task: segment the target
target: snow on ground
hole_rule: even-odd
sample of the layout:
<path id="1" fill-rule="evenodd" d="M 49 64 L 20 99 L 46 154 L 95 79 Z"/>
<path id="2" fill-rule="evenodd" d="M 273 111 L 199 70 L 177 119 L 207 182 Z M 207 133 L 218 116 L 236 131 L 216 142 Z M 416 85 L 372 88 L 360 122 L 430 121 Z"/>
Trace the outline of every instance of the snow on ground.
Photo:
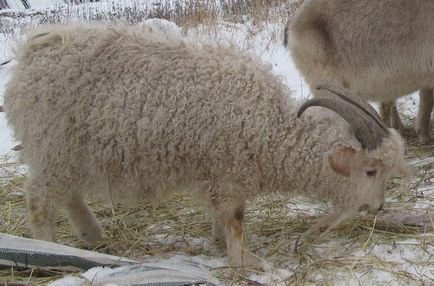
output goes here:
<path id="1" fill-rule="evenodd" d="M 7 124 L 4 113 L 0 113 L 0 155 L 5 155 L 10 153 L 12 148 L 15 144 L 11 131 L 8 127 Z M 0 106 L 3 102 L 3 96 L 4 88 L 3 88 L 8 79 L 8 74 L 10 69 L 11 64 L 0 66 Z M 0 49 L 3 48 L 4 50 L 4 45 L 0 45 Z M 0 57 L 0 63 L 3 62 Z"/>
<path id="2" fill-rule="evenodd" d="M 434 281 L 434 235 L 427 230 L 426 237 L 422 236 L 418 239 L 396 240 L 392 243 L 375 243 L 369 247 L 360 243 L 342 239 L 331 240 L 316 246 L 314 252 L 323 259 L 324 267 L 315 270 L 309 278 L 324 284 L 343 285 L 402 285 L 398 276 L 405 277 L 405 281 L 413 281 L 415 285 L 428 285 Z M 293 96 L 298 99 L 307 98 L 310 94 L 309 88 L 303 80 L 293 63 L 288 53 L 282 45 L 282 35 L 283 29 L 281 25 L 271 23 L 256 27 L 248 23 L 244 24 L 227 23 L 223 22 L 212 28 L 200 27 L 187 31 L 187 37 L 209 38 L 216 41 L 233 42 L 240 48 L 247 49 L 257 54 L 272 67 L 274 73 L 282 78 L 289 88 L 294 91 Z M 286 285 L 297 271 L 299 266 L 299 261 L 289 254 L 285 262 L 281 262 L 278 267 L 267 273 L 252 273 L 247 277 L 260 285 Z M 315 215 L 327 209 L 328 205 L 320 205 L 300 198 L 287 207 L 288 215 L 299 212 Z M 197 263 L 211 269 L 217 269 L 224 266 L 223 257 L 191 256 L 178 256 L 168 260 L 181 264 L 179 258 Z M 0 155 L 7 155 L 12 153 L 11 148 L 17 144 L 14 140 L 2 114 L 0 114 Z M 399 100 L 399 107 L 410 119 L 414 118 L 418 101 L 417 96 L 413 95 Z M 144 23 L 179 35 L 182 31 L 175 24 L 157 20 L 149 20 Z M 10 57 L 10 39 L 0 33 L 0 63 Z M 0 101 L 2 101 L 4 89 L 12 63 L 0 67 Z M 156 236 L 156 239 L 163 243 L 179 245 L 185 242 L 185 237 L 167 236 Z M 418 186 L 417 190 L 429 196 L 434 196 L 433 178 Z M 410 160 L 410 164 L 415 167 L 432 163 L 434 157 L 429 154 L 424 157 Z M 419 200 L 413 206 L 416 210 L 429 211 L 433 208 L 432 201 Z M 213 246 L 207 239 L 188 238 L 190 244 L 199 244 L 206 249 Z M 333 278 L 329 277 L 331 266 L 326 263 L 341 263 L 343 267 L 336 267 Z M 401 203 L 399 199 L 389 198 L 390 203 Z M 425 237 L 432 238 L 430 243 L 426 243 Z M 262 210 L 258 210 L 256 214 L 260 217 Z M 164 264 L 163 260 L 155 262 Z M 338 244 L 342 246 L 336 251 Z"/>
<path id="3" fill-rule="evenodd" d="M 62 0 L 27 0 L 28 4 L 33 8 L 45 8 L 59 4 L 63 2 Z M 11 9 L 16 10 L 24 10 L 25 8 L 21 0 L 8 0 L 6 1 Z"/>

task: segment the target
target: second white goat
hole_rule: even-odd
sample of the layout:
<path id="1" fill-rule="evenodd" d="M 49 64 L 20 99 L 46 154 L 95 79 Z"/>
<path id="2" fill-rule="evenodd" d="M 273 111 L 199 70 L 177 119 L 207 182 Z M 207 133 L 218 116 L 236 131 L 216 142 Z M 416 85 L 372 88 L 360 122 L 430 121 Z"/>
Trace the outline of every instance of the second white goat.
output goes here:
<path id="1" fill-rule="evenodd" d="M 430 139 L 430 118 L 434 104 L 433 86 L 434 68 L 432 64 L 434 56 L 434 2 L 430 0 L 383 0 L 379 1 L 365 0 L 330 0 L 324 1 L 306 0 L 294 18 L 290 20 L 287 31 L 287 43 L 294 61 L 314 93 L 320 95 L 315 89 L 318 84 L 331 83 L 346 87 L 366 100 L 386 103 L 382 105 L 383 117 L 394 127 L 402 127 L 395 105 L 396 99 L 420 89 L 420 100 L 416 123 L 416 130 L 421 143 L 428 143 Z"/>

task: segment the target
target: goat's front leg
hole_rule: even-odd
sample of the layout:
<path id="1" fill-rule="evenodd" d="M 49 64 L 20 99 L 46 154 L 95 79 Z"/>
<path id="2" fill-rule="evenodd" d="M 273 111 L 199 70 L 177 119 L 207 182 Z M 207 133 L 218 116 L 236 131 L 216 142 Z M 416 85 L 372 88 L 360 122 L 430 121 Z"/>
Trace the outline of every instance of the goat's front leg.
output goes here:
<path id="1" fill-rule="evenodd" d="M 354 216 L 354 211 L 344 211 L 336 210 L 330 214 L 323 217 L 303 234 L 298 238 L 295 244 L 295 252 L 300 246 L 302 241 L 306 241 L 313 237 L 318 237 L 317 235 L 323 236 L 329 232 L 329 231 L 337 226 L 344 221 Z"/>
<path id="2" fill-rule="evenodd" d="M 224 230 L 228 256 L 229 260 L 229 264 L 233 267 L 252 268 L 261 268 L 261 264 L 260 259 L 253 255 L 248 249 L 246 242 L 245 236 L 243 230 L 243 225 L 244 209 L 241 205 L 239 207 L 231 211 L 225 219 L 225 225 Z"/>
<path id="3" fill-rule="evenodd" d="M 345 220 L 346 220 L 354 216 L 354 211 L 337 211 L 337 210 L 332 213 L 323 217 L 316 223 L 310 228 L 308 230 L 305 234 L 308 235 L 314 234 L 318 232 L 319 232 L 323 235 L 328 233 L 329 231 L 337 226 Z"/>
<path id="4" fill-rule="evenodd" d="M 235 189 L 230 183 L 226 183 L 216 186 L 215 184 L 209 188 L 207 196 L 212 208 L 214 209 L 213 228 L 213 234 L 216 239 L 223 239 L 226 243 L 226 248 L 230 267 L 252 268 L 256 269 L 261 268 L 265 268 L 266 264 L 261 262 L 261 259 L 253 255 L 248 249 L 243 229 L 243 225 L 245 206 L 245 200 L 242 191 Z"/>

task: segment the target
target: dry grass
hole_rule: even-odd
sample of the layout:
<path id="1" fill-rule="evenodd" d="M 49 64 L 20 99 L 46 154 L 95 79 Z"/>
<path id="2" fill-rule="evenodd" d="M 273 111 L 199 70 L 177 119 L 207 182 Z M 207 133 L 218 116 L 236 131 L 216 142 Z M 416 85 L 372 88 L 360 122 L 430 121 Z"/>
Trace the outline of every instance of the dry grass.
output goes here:
<path id="1" fill-rule="evenodd" d="M 313 224 L 323 212 L 327 211 L 327 204 L 321 204 L 298 198 L 294 199 L 282 194 L 272 194 L 256 198 L 248 203 L 245 227 L 248 234 L 252 251 L 277 267 L 295 273 L 286 282 L 290 284 L 300 284 L 307 285 L 320 282 L 326 285 L 332 285 L 335 277 L 333 273 L 341 271 L 369 272 L 372 268 L 379 268 L 390 273 L 408 285 L 424 285 L 415 283 L 413 275 L 409 273 L 395 272 L 396 266 L 394 261 L 384 261 L 379 258 L 363 256 L 358 257 L 351 254 L 354 249 L 367 250 L 389 245 L 392 250 L 396 243 L 402 240 L 417 239 L 420 243 L 415 248 L 433 247 L 433 238 L 425 233 L 432 233 L 433 228 L 412 227 L 400 224 L 386 223 L 372 218 L 356 219 L 341 226 L 322 238 L 303 246 L 300 252 L 294 254 L 294 244 L 297 238 Z M 107 209 L 95 203 L 92 206 L 107 232 L 107 238 L 93 249 L 100 252 L 133 258 L 148 256 L 165 256 L 180 253 L 188 255 L 205 255 L 213 257 L 224 257 L 224 247 L 213 242 L 209 220 L 205 214 L 205 210 L 187 197 L 177 197 L 155 209 L 148 205 L 132 208 Z M 22 190 L 24 175 L 15 175 L 3 179 L 0 188 L 0 221 L 0 232 L 29 237 L 30 233 L 26 223 L 25 210 L 25 200 Z M 421 200 L 434 207 L 434 198 L 423 197 L 414 190 L 409 192 L 407 188 L 399 188 L 397 181 L 391 183 L 387 195 L 390 200 L 386 207 L 386 213 L 399 213 L 406 209 L 411 210 L 417 200 Z M 9 281 L 29 282 L 33 285 L 44 285 L 47 281 L 61 277 L 65 274 L 42 270 L 27 270 L 8 268 L 0 270 L 0 278 Z M 228 268 L 213 269 L 215 275 L 229 284 L 252 285 L 251 279 Z M 82 248 L 88 247 L 71 235 L 68 224 L 62 216 L 57 221 L 59 242 Z M 422 182 L 430 182 L 434 173 L 434 162 L 418 165 L 416 175 L 418 179 L 410 183 L 410 189 L 416 188 Z M 414 146 L 409 146 L 409 160 L 431 156 L 434 152 L 434 146 L 421 148 Z M 317 275 L 323 275 L 320 280 Z"/>

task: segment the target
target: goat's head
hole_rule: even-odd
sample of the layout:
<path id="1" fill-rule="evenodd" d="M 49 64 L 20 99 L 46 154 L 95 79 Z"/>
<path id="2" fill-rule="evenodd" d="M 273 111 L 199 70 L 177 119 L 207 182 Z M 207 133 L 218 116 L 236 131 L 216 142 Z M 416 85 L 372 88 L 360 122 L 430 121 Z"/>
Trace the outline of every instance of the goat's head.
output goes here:
<path id="1" fill-rule="evenodd" d="M 347 213 L 367 212 L 376 214 L 383 204 L 385 185 L 392 176 L 406 174 L 407 170 L 404 159 L 404 142 L 396 131 L 387 128 L 384 124 L 376 111 L 370 105 L 360 98 L 351 94 L 348 90 L 335 86 L 323 85 L 318 87 L 332 92 L 339 96 L 320 97 L 309 100 L 300 107 L 297 116 L 301 115 L 309 106 L 322 106 L 334 111 L 345 119 L 351 127 L 351 132 L 360 143 L 361 148 L 343 144 L 332 147 L 326 159 L 332 171 L 343 179 L 343 193 L 336 194 L 336 207 L 343 207 Z"/>

